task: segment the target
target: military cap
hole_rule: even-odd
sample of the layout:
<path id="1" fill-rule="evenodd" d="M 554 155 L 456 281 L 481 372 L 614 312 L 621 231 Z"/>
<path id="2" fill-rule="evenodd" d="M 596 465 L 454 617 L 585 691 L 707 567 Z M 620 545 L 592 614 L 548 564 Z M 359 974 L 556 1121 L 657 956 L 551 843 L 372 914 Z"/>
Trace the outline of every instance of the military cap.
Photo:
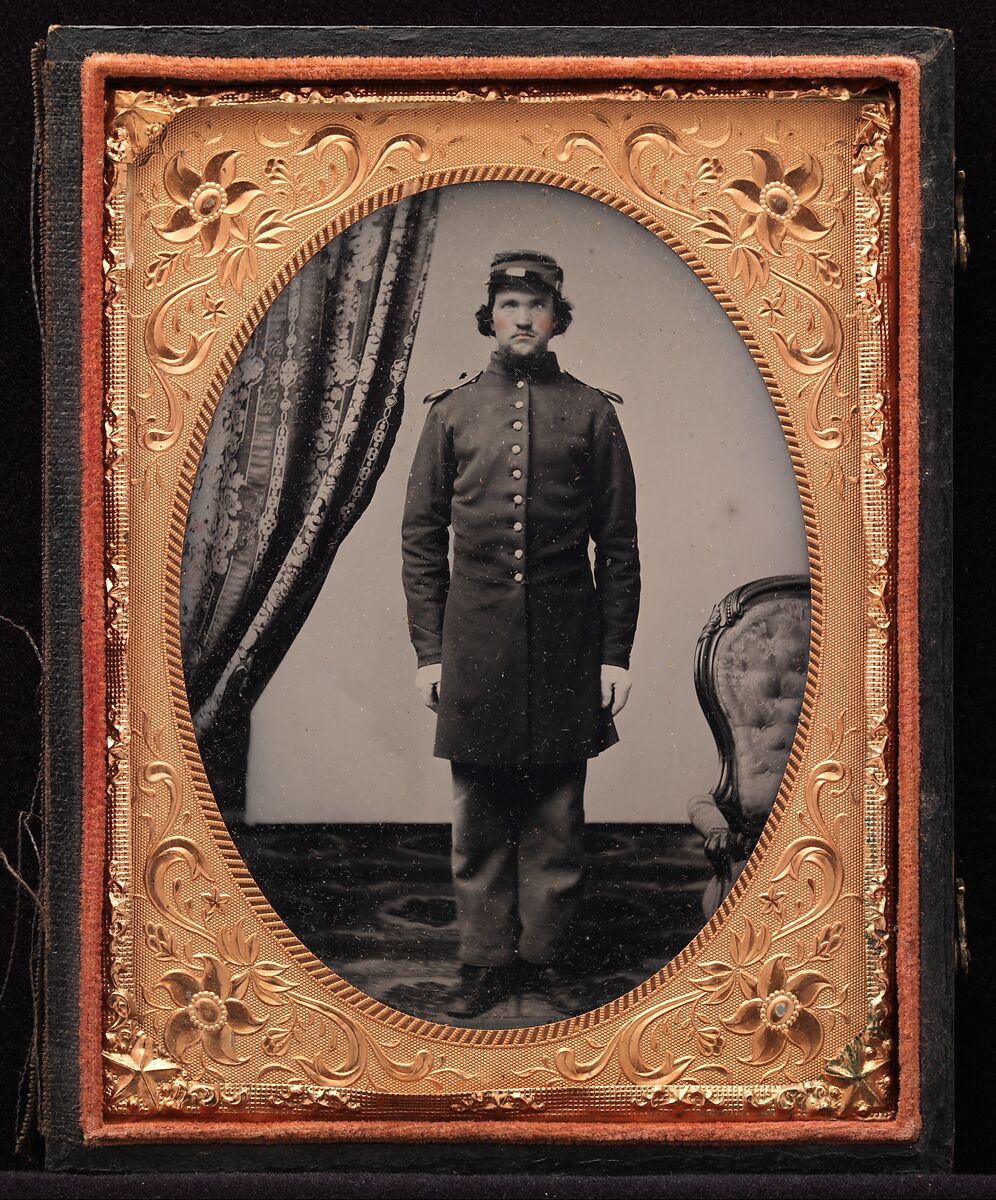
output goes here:
<path id="1" fill-rule="evenodd" d="M 501 287 L 517 287 L 538 288 L 549 293 L 560 294 L 563 282 L 563 271 L 555 259 L 548 255 L 533 251 L 508 251 L 495 254 L 491 265 L 488 285 L 491 292 Z"/>

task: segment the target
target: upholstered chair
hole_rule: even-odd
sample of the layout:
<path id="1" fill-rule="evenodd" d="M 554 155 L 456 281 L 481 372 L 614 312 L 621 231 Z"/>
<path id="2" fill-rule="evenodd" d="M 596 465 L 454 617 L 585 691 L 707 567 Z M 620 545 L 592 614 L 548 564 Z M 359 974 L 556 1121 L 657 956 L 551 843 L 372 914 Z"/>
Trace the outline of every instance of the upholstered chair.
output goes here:
<path id="1" fill-rule="evenodd" d="M 706 918 L 713 914 L 742 871 L 758 839 L 779 790 L 794 739 L 804 693 L 810 637 L 810 598 L 808 578 L 800 576 L 778 576 L 758 580 L 731 591 L 715 608 L 696 646 L 695 679 L 697 694 L 716 741 L 720 765 L 719 781 L 711 793 L 693 797 L 689 803 L 689 819 L 704 839 L 704 850 L 715 872 L 702 898 Z"/>

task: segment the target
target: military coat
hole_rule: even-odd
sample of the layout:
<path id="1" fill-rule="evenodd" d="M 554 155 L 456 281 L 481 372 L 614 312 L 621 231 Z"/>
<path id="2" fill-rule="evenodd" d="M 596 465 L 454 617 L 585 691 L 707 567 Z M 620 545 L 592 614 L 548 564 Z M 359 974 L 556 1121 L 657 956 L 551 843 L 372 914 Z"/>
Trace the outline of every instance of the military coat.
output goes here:
<path id="1" fill-rule="evenodd" d="M 420 666 L 442 662 L 435 755 L 459 761 L 495 765 L 564 762 L 593 757 L 619 739 L 611 718 L 600 706 L 600 664 L 627 667 L 637 621 L 640 585 L 634 478 L 630 455 L 610 396 L 560 370 L 555 354 L 548 353 L 525 368 L 495 353 L 481 374 L 432 397 L 411 470 L 403 522 L 403 575 L 411 636 Z"/>

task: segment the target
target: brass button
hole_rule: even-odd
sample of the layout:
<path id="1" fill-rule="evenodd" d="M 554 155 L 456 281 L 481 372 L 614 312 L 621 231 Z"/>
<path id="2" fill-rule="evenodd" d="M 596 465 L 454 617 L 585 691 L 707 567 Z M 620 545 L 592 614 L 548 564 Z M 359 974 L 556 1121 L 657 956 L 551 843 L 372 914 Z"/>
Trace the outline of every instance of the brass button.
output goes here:
<path id="1" fill-rule="evenodd" d="M 511 447 L 512 454 L 520 454 L 522 449 L 521 445 L 515 444 Z"/>
<path id="2" fill-rule="evenodd" d="M 522 389 L 525 385 L 525 381 L 520 379 L 516 384 L 517 389 Z"/>
<path id="3" fill-rule="evenodd" d="M 524 407 L 524 403 L 521 399 L 516 401 L 514 407 L 517 409 L 521 409 Z"/>
<path id="4" fill-rule="evenodd" d="M 523 581 L 524 577 L 522 572 L 515 572 L 514 577 L 515 581 L 520 583 Z"/>
<path id="5" fill-rule="evenodd" d="M 524 553 L 522 549 L 516 549 L 513 556 L 517 559 L 521 559 L 523 557 Z"/>
<path id="6" fill-rule="evenodd" d="M 521 430 L 523 427 L 523 423 L 520 419 L 513 422 L 512 427 L 515 430 Z"/>
<path id="7" fill-rule="evenodd" d="M 522 531 L 523 527 L 523 523 L 520 521 L 516 521 L 513 525 L 513 529 L 518 532 L 518 531 Z"/>
<path id="8" fill-rule="evenodd" d="M 518 479 L 522 477 L 522 470 L 517 468 L 512 471 L 513 478 Z"/>
<path id="9" fill-rule="evenodd" d="M 517 494 L 513 497 L 513 501 L 515 505 L 521 505 L 523 501 L 522 495 Z"/>

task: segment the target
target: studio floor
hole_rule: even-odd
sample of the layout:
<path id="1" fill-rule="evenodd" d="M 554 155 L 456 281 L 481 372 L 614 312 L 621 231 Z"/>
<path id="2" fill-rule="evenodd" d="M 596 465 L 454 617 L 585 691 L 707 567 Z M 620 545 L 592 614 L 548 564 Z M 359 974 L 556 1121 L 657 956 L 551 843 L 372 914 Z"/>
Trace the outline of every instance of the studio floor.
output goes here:
<path id="1" fill-rule="evenodd" d="M 251 872 L 276 911 L 310 951 L 359 989 L 406 1013 L 455 1024 L 444 1012 L 448 995 L 458 979 L 458 933 L 449 867 L 450 831 L 448 824 L 247 825 L 231 820 L 229 828 Z M 575 937 L 577 978 L 570 991 L 575 1013 L 585 1012 L 621 995 L 652 975 L 688 943 L 702 925 L 701 896 L 710 873 L 698 835 L 687 826 L 655 824 L 592 824 L 585 829 L 589 877 Z M 531 992 L 512 998 L 467 1024 L 493 1028 L 538 1024 L 561 1017 L 540 994 Z"/>

